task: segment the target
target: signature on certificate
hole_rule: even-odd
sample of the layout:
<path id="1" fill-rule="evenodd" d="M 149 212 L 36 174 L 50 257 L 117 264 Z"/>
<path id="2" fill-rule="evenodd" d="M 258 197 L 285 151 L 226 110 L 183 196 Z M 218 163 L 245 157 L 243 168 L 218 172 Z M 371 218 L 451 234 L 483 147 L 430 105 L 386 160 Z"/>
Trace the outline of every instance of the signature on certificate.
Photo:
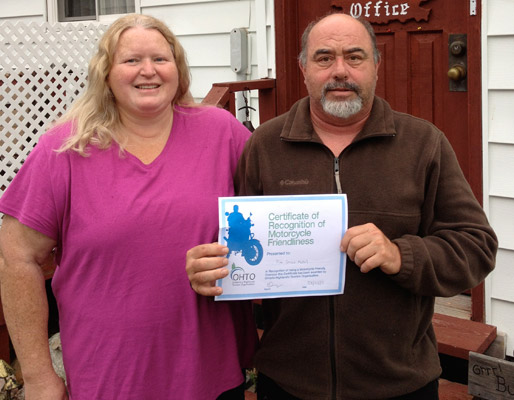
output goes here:
<path id="1" fill-rule="evenodd" d="M 278 288 L 283 286 L 283 284 L 276 283 L 271 281 L 270 281 L 267 283 L 267 287 L 270 288 L 274 287 Z"/>

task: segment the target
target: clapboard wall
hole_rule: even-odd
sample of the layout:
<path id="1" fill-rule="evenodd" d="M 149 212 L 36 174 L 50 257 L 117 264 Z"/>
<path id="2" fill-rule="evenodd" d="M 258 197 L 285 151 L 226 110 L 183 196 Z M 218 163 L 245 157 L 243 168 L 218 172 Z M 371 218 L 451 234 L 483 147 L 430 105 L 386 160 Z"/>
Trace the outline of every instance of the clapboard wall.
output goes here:
<path id="1" fill-rule="evenodd" d="M 2 0 L 0 6 L 0 20 L 5 20 L 10 19 L 16 21 L 26 21 L 28 22 L 33 21 L 46 22 L 46 4 L 45 0 Z"/>
<path id="2" fill-rule="evenodd" d="M 514 26 L 512 19 L 514 12 L 514 2 L 510 0 L 489 0 L 482 2 L 482 14 L 483 98 L 484 177 L 485 205 L 489 212 L 490 220 L 499 238 L 499 249 L 496 268 L 488 281 L 487 318 L 488 322 L 497 326 L 499 331 L 507 332 L 507 354 L 514 357 L 514 176 L 514 78 L 511 67 L 514 62 Z"/>

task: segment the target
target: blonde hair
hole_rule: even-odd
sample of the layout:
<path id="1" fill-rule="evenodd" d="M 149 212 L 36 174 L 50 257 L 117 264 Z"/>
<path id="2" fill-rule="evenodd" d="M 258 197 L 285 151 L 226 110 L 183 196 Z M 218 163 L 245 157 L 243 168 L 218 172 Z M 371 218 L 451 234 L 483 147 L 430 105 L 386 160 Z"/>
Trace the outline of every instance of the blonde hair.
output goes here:
<path id="1" fill-rule="evenodd" d="M 148 29 L 154 29 L 160 32 L 170 45 L 178 71 L 178 88 L 171 104 L 188 105 L 194 103 L 189 91 L 190 83 L 190 74 L 184 49 L 169 28 L 161 21 L 151 16 L 136 14 L 130 14 L 120 18 L 113 23 L 104 34 L 99 42 L 97 51 L 90 61 L 88 69 L 88 85 L 83 95 L 75 101 L 70 109 L 57 123 L 71 122 L 72 134 L 58 151 L 74 150 L 83 156 L 87 156 L 86 147 L 91 143 L 102 149 L 109 148 L 113 141 L 118 142 L 122 148 L 122 138 L 116 136 L 115 128 L 120 124 L 120 117 L 115 100 L 110 89 L 107 84 L 107 78 L 112 66 L 114 54 L 121 35 L 127 29 L 138 26 Z"/>

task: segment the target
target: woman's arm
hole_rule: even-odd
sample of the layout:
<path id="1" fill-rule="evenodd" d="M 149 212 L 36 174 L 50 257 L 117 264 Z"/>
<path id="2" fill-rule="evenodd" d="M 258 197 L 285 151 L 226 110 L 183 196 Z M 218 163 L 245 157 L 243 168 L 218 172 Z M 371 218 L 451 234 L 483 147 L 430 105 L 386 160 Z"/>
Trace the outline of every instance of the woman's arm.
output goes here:
<path id="1" fill-rule="evenodd" d="M 45 280 L 42 272 L 41 266 L 49 256 L 56 244 L 54 240 L 24 225 L 11 216 L 5 214 L 0 231 L 0 278 L 1 298 L 8 330 L 23 372 L 27 400 L 37 400 L 49 399 L 60 400 L 67 399 L 66 390 L 63 382 L 55 373 L 52 366 L 48 342 L 48 305 L 45 287 Z"/>

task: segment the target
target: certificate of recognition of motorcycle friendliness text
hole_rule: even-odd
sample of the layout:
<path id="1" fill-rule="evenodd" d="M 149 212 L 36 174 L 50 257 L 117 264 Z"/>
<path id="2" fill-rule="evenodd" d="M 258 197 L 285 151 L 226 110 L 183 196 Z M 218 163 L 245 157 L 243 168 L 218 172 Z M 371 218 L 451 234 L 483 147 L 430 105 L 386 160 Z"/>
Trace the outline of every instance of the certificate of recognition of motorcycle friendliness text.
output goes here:
<path id="1" fill-rule="evenodd" d="M 340 251 L 340 242 L 347 229 L 347 199 L 345 194 L 319 195 L 267 196 L 229 197 L 219 198 L 219 242 L 229 247 L 228 261 L 229 276 L 216 282 L 224 291 L 216 300 L 234 300 L 287 297 L 334 295 L 343 293 L 345 281 L 346 255 Z"/>

